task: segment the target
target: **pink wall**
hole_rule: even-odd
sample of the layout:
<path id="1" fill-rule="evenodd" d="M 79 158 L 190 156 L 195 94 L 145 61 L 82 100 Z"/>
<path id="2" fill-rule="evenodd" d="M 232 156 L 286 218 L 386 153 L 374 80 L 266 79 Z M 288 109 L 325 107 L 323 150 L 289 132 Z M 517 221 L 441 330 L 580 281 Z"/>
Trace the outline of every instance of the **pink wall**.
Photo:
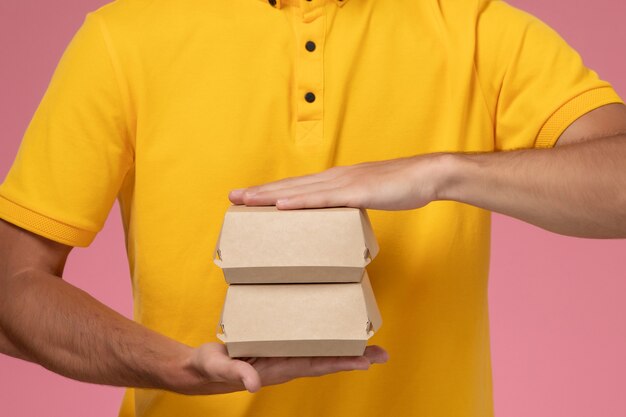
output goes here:
<path id="1" fill-rule="evenodd" d="M 592 241 L 564 238 L 501 216 L 494 216 L 493 260 L 490 292 L 496 411 L 500 417 L 586 417 L 590 416 L 619 417 L 626 415 L 626 356 L 626 304 L 623 300 L 626 290 L 626 241 Z M 45 89 L 61 53 L 87 12 L 107 2 L 102 0 L 23 0 L 16 2 L 0 0 L 0 178 L 4 177 L 16 152 L 20 138 Z M 510 0 L 514 4 L 539 16 L 553 26 L 585 57 L 587 64 L 613 83 L 622 97 L 626 97 L 626 54 L 623 46 L 626 39 L 626 3 L 621 0 L 572 1 Z M 116 413 L 122 390 L 79 383 L 54 375 L 37 366 L 0 356 L 0 416 L 112 416 Z M 68 279 L 118 311 L 129 315 L 131 310 L 129 276 L 125 262 L 119 214 L 114 210 L 104 230 L 89 250 L 74 250 L 67 269 Z"/>

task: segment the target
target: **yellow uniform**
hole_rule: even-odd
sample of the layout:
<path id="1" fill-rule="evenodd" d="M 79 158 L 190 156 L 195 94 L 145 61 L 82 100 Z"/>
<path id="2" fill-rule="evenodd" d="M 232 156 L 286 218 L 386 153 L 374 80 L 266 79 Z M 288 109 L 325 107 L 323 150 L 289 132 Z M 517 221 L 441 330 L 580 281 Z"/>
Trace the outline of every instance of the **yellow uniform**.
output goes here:
<path id="1" fill-rule="evenodd" d="M 612 88 L 584 66 L 579 56 L 551 30 L 532 17 L 497 0 L 281 0 L 170 0 L 118 0 L 90 14 L 64 54 L 27 132 L 14 165 L 0 189 L 0 218 L 67 245 L 87 246 L 101 228 L 116 197 L 121 203 L 133 283 L 136 321 L 191 346 L 213 341 L 226 286 L 211 258 L 230 190 L 340 165 L 436 152 L 487 152 L 519 148 L 550 147 L 572 121 L 595 108 L 620 101 Z M 487 296 L 490 220 L 488 211 L 452 202 L 437 202 L 416 211 L 370 213 L 382 252 L 368 269 L 385 322 L 373 341 L 389 350 L 391 361 L 364 373 L 345 373 L 265 388 L 260 393 L 189 397 L 159 391 L 128 390 L 121 416 L 154 417 L 160 416 L 285 417 L 356 416 L 491 417 L 492 405 Z"/>

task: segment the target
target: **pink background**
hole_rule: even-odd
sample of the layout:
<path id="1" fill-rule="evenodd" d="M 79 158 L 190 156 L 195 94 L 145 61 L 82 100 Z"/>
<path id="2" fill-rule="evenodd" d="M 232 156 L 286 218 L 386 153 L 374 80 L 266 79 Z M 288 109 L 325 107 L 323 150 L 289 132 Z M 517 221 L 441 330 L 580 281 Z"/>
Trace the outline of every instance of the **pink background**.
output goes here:
<path id="1" fill-rule="evenodd" d="M 626 241 L 594 241 L 561 237 L 496 214 L 494 218 L 493 250 L 490 292 L 495 403 L 497 415 L 511 417 L 587 417 L 591 416 L 618 417 L 626 416 L 626 303 L 624 299 L 626 292 Z M 15 2 L 0 0 L 0 178 L 4 178 L 17 150 L 20 139 L 45 89 L 61 54 L 87 12 L 105 3 L 101 0 L 21 0 Z M 513 4 L 538 16 L 555 28 L 583 55 L 587 64 L 613 83 L 621 97 L 626 97 L 626 56 L 624 52 L 626 4 L 623 0 L 568 1 L 564 0 L 511 0 Z M 78 383 L 53 374 L 37 366 L 0 355 L 0 416 L 86 416 L 95 417 L 116 415 L 122 393 L 121 389 Z M 131 306 L 129 275 L 125 259 L 120 219 L 116 208 L 90 250 L 78 249 L 73 252 L 66 271 L 67 279 L 118 311 L 130 316 Z"/>

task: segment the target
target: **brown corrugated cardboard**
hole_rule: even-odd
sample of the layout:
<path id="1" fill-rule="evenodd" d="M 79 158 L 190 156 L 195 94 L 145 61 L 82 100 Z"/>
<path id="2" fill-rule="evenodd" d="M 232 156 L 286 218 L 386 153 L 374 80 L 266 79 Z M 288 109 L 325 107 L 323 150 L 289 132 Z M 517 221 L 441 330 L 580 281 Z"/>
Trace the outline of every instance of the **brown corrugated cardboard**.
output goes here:
<path id="1" fill-rule="evenodd" d="M 383 323 L 366 272 L 361 282 L 357 283 L 230 285 L 223 310 L 218 337 L 225 342 L 230 357 L 331 356 L 358 356 L 363 354 L 367 341 Z"/>
<path id="2" fill-rule="evenodd" d="M 352 208 L 341 208 L 280 211 L 273 207 L 259 207 L 231 206 L 226 213 L 215 253 L 214 263 L 222 267 L 227 283 L 274 283 L 359 282 L 365 267 L 378 253 L 378 246 L 365 211 Z"/>

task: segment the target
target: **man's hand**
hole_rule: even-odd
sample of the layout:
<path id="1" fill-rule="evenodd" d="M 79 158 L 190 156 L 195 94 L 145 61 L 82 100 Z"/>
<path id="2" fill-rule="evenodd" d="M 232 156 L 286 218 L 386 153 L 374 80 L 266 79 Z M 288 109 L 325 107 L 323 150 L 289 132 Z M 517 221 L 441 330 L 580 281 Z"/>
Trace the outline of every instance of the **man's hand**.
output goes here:
<path id="1" fill-rule="evenodd" d="M 386 362 L 387 353 L 379 347 L 369 346 L 362 357 L 297 358 L 262 358 L 243 361 L 229 358 L 223 345 L 216 343 L 210 343 L 194 348 L 162 335 L 124 317 L 61 279 L 65 261 L 72 248 L 47 239 L 0 220 L 0 353 L 35 362 L 55 372 L 74 379 L 101 384 L 129 387 L 165 389 L 186 394 L 215 394 L 242 390 L 257 391 L 263 386 L 282 383 L 300 377 L 317 376 L 344 371 L 368 369 L 371 364 Z"/>
<path id="2" fill-rule="evenodd" d="M 443 186 L 439 183 L 445 178 L 443 170 L 445 167 L 440 160 L 444 155 L 435 154 L 348 166 L 335 167 L 317 174 L 281 180 L 260 186 L 231 191 L 229 198 L 235 204 L 258 205 L 275 205 L 281 209 L 336 207 L 344 206 L 388 210 L 404 210 L 422 207 L 438 198 L 437 192 Z"/>
<path id="3" fill-rule="evenodd" d="M 434 154 L 333 168 L 317 174 L 283 180 L 231 192 L 229 198 L 235 204 L 258 205 L 275 205 L 280 209 L 316 208 L 342 206 L 389 210 L 416 209 L 438 199 L 461 202 L 514 217 L 554 232 L 566 235 L 595 238 L 626 238 L 626 115 L 626 105 L 616 104 L 602 107 L 580 118 L 562 134 L 556 148 L 470 154 Z"/>
<path id="4" fill-rule="evenodd" d="M 208 343 L 194 350 L 187 366 L 198 376 L 198 380 L 193 382 L 187 387 L 173 387 L 177 391 L 187 394 L 213 394 L 244 390 L 251 392 L 256 392 L 263 386 L 279 384 L 301 377 L 311 377 L 344 371 L 359 370 L 367 370 L 371 364 L 387 362 L 387 353 L 379 347 L 375 346 L 367 347 L 363 356 L 356 357 L 276 358 L 259 358 L 233 359 L 228 356 L 223 345 L 216 343 Z"/>

